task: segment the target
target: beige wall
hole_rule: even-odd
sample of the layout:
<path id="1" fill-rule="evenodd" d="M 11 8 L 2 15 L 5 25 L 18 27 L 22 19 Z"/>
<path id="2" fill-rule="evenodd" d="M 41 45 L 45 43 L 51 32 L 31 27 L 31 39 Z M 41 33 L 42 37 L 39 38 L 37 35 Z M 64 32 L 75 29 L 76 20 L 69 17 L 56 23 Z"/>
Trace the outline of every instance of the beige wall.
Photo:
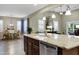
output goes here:
<path id="1" fill-rule="evenodd" d="M 57 4 L 53 5 L 49 5 L 44 8 L 39 10 L 32 14 L 28 16 L 30 20 L 30 27 L 32 28 L 33 32 L 33 33 L 37 31 L 38 29 L 38 20 L 43 18 L 43 16 L 48 16 L 49 14 L 45 13 L 51 9 L 51 8 L 55 8 L 59 6 L 60 5 L 55 5 Z"/>
<path id="2" fill-rule="evenodd" d="M 59 21 L 59 32 L 61 33 L 65 33 L 66 31 L 66 23 L 70 21 L 70 22 L 73 21 L 79 21 L 79 10 L 74 10 L 76 11 L 71 11 L 72 15 L 69 16 L 56 14 L 57 18 L 52 20 L 56 20 Z M 50 13 L 46 13 L 47 11 L 51 9 L 51 7 L 54 8 L 52 7 L 56 7 L 60 5 L 51 5 L 47 7 L 32 14 L 28 16 L 30 19 L 30 26 L 33 30 L 33 32 L 36 32 L 38 29 L 38 21 L 40 18 L 41 20 L 43 16 L 48 16 L 52 14 Z"/>
<path id="3" fill-rule="evenodd" d="M 69 16 L 64 15 L 63 18 L 65 21 L 70 21 L 74 20 L 79 19 L 79 10 L 74 10 L 76 11 L 71 11 L 72 14 Z"/>
<path id="4" fill-rule="evenodd" d="M 76 11 L 71 11 L 72 14 L 69 16 L 63 15 L 62 18 L 63 22 L 62 26 L 64 26 L 62 28 L 65 33 L 66 31 L 66 24 L 67 22 L 78 21 L 79 23 L 79 10 L 74 10 Z"/>
<path id="5" fill-rule="evenodd" d="M 3 26 L 5 30 L 11 22 L 12 23 L 13 23 L 16 30 L 17 28 L 17 20 L 22 20 L 20 18 L 10 17 L 5 16 L 5 17 L 0 16 L 0 20 L 3 20 L 3 25 L 5 26 Z"/>
<path id="6" fill-rule="evenodd" d="M 32 28 L 33 32 L 33 33 L 37 31 L 38 31 L 38 20 L 42 19 L 42 18 L 44 15 L 44 13 L 39 15 L 34 16 L 31 18 L 30 19 L 30 27 Z"/>
<path id="7" fill-rule="evenodd" d="M 59 13 L 54 13 L 56 16 L 56 18 L 52 19 L 52 13 L 48 12 L 46 15 L 46 16 L 50 16 L 50 22 L 57 21 L 58 21 L 58 32 L 61 33 L 61 23 L 60 25 L 61 21 L 61 15 L 57 14 Z M 53 27 L 53 22 L 52 25 Z"/>
<path id="8" fill-rule="evenodd" d="M 30 26 L 33 30 L 33 32 L 39 31 L 38 30 L 38 20 L 42 19 L 44 15 L 45 16 L 51 16 L 53 14 L 51 13 L 42 13 L 44 14 L 37 15 L 31 18 L 30 19 Z M 61 19 L 60 15 L 56 13 L 56 18 L 54 19 L 50 18 L 50 23 L 52 21 L 53 23 L 53 19 L 54 20 L 59 22 L 59 26 L 58 24 L 59 28 L 59 32 L 61 33 L 61 30 L 60 25 L 61 27 L 60 23 Z"/>
<path id="9" fill-rule="evenodd" d="M 67 16 L 68 15 L 61 15 L 57 13 L 56 14 L 56 18 L 52 20 L 55 20 L 59 22 L 59 32 L 62 33 L 66 33 L 66 26 L 67 22 L 77 22 L 78 24 L 79 20 L 79 10 L 74 10 L 76 11 L 71 11 L 72 14 Z M 52 13 L 50 14 L 46 14 L 48 15 L 52 15 Z"/>

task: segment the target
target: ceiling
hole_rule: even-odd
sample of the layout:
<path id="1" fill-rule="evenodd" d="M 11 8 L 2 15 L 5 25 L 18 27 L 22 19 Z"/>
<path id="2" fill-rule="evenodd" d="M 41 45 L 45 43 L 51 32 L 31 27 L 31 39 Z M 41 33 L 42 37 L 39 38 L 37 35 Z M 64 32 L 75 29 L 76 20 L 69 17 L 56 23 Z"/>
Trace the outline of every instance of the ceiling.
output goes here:
<path id="1" fill-rule="evenodd" d="M 0 4 L 0 16 L 4 16 L 17 17 L 23 17 L 27 16 L 32 13 L 42 8 L 43 8 L 49 4 L 40 4 L 36 5 L 32 4 Z M 53 9 L 53 8 L 48 11 L 54 11 L 59 13 L 61 10 L 62 9 L 63 12 L 65 12 L 67 8 L 67 4 L 64 4 L 63 3 L 62 7 L 59 6 L 59 7 Z M 79 9 L 79 4 L 68 4 L 69 5 L 71 10 L 74 10 Z"/>
<path id="2" fill-rule="evenodd" d="M 24 17 L 42 8 L 46 6 L 48 4 L 40 4 L 36 5 L 32 4 L 0 4 L 0 16 L 4 16 L 17 17 Z"/>
<path id="3" fill-rule="evenodd" d="M 62 7 L 59 6 L 59 7 L 53 9 L 53 7 L 50 11 L 58 12 L 59 13 L 62 9 L 62 12 L 65 12 L 67 9 L 67 5 L 69 5 L 71 11 L 74 10 L 79 9 L 79 4 L 65 4 L 61 5 Z"/>

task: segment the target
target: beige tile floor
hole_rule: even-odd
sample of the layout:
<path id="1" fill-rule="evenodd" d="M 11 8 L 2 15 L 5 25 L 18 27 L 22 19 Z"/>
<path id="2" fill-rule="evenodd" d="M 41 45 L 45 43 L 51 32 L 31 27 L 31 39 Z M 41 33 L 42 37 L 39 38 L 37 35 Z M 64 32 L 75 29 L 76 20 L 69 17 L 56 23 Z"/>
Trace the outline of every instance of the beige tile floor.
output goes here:
<path id="1" fill-rule="evenodd" d="M 0 55 L 24 55 L 25 54 L 24 51 L 23 47 L 24 49 L 23 43 L 23 39 L 21 38 L 22 39 L 9 40 L 7 41 L 3 40 L 5 41 L 0 40 Z"/>

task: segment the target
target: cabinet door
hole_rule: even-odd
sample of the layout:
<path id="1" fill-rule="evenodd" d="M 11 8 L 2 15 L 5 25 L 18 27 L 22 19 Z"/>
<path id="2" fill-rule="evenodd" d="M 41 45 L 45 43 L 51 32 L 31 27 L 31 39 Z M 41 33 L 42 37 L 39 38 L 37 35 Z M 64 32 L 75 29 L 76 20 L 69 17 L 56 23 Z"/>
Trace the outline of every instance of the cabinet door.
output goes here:
<path id="1" fill-rule="evenodd" d="M 32 55 L 32 50 L 33 50 L 32 46 L 33 48 L 33 43 L 31 38 L 28 38 L 28 40 L 27 45 L 28 43 L 27 48 L 28 55 Z"/>
<path id="2" fill-rule="evenodd" d="M 39 55 L 39 41 L 34 39 L 31 40 L 33 40 L 32 43 L 33 43 L 32 48 L 33 48 L 32 51 L 33 55 Z"/>
<path id="3" fill-rule="evenodd" d="M 24 51 L 27 55 L 27 47 L 28 37 L 24 36 Z"/>
<path id="4" fill-rule="evenodd" d="M 33 51 L 32 44 L 31 42 L 28 42 L 28 46 L 27 49 L 28 55 L 32 55 L 32 49 Z"/>
<path id="5" fill-rule="evenodd" d="M 39 46 L 33 44 L 32 49 L 33 47 L 32 54 L 35 55 L 39 55 Z"/>
<path id="6" fill-rule="evenodd" d="M 31 38 L 29 37 L 24 37 L 24 50 L 27 55 L 39 55 L 39 41 Z"/>

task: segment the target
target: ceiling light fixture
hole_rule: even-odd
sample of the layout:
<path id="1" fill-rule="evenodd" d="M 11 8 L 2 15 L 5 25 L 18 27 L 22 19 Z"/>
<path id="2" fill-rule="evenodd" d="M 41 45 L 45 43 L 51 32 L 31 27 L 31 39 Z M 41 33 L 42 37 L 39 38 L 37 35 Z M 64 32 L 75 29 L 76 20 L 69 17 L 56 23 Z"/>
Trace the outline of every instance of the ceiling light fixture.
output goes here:
<path id="1" fill-rule="evenodd" d="M 62 15 L 63 14 L 62 10 L 62 6 L 60 6 L 60 13 L 58 14 Z"/>
<path id="2" fill-rule="evenodd" d="M 67 8 L 65 15 L 71 15 L 70 7 L 68 5 Z"/>
<path id="3" fill-rule="evenodd" d="M 52 17 L 52 18 L 56 18 L 56 16 L 53 12 Z"/>
<path id="4" fill-rule="evenodd" d="M 60 15 L 64 14 L 62 13 L 64 12 L 60 12 Z"/>
<path id="5" fill-rule="evenodd" d="M 43 17 L 43 20 L 46 20 L 46 17 Z"/>

